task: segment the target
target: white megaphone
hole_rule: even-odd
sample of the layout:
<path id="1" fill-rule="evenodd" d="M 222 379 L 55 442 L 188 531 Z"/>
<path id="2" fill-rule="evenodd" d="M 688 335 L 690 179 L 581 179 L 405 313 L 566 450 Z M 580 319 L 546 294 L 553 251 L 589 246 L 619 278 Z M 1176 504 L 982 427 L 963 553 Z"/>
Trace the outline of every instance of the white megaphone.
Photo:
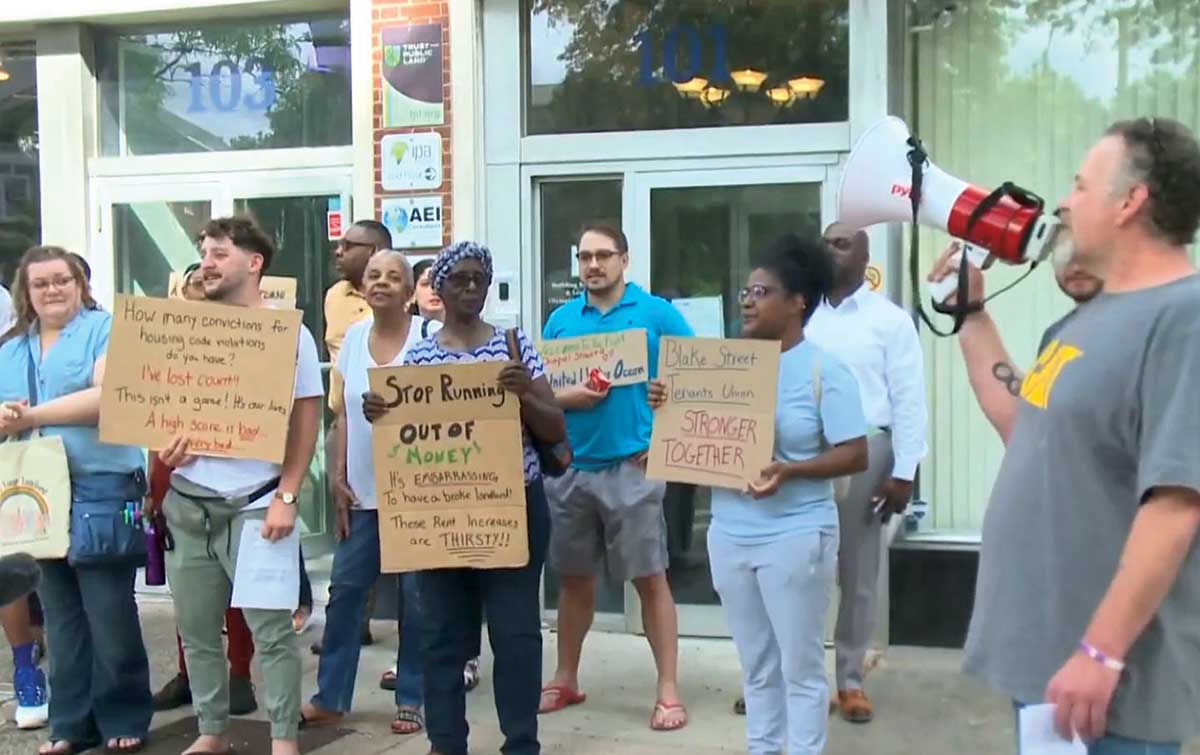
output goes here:
<path id="1" fill-rule="evenodd" d="M 916 176 L 918 187 L 914 220 L 920 225 L 936 228 L 965 241 L 969 260 L 983 269 L 995 258 L 1014 265 L 1030 260 L 1041 261 L 1050 253 L 1060 223 L 1056 216 L 1043 212 L 1044 202 L 1033 193 L 1007 183 L 992 193 L 948 174 L 929 161 L 921 143 L 912 137 L 907 125 L 899 118 L 887 117 L 869 127 L 854 147 L 844 168 L 839 193 L 839 221 L 856 229 L 887 222 L 912 222 L 914 218 L 913 183 Z"/>

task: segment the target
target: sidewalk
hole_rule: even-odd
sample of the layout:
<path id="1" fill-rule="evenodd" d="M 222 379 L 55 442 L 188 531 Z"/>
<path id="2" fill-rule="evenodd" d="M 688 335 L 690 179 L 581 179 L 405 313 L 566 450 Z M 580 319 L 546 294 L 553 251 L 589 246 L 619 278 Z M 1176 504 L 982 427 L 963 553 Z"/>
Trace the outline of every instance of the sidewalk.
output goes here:
<path id="1" fill-rule="evenodd" d="M 738 691 L 739 667 L 731 643 L 717 640 L 682 640 L 680 652 L 682 694 L 690 709 L 691 725 L 677 733 L 655 733 L 648 728 L 654 681 L 653 664 L 643 637 L 595 632 L 585 646 L 583 683 L 589 698 L 585 704 L 541 719 L 543 752 L 549 755 L 703 755 L 744 752 L 742 720 L 731 712 Z M 1002 754 L 1013 752 L 1012 712 L 1008 703 L 958 674 L 958 652 L 895 647 L 867 680 L 878 711 L 875 723 L 857 727 L 832 718 L 827 755 Z M 396 631 L 387 621 L 373 623 L 376 645 L 364 649 L 354 711 L 340 731 L 307 731 L 301 740 L 305 751 L 318 755 L 426 755 L 429 743 L 421 736 L 400 738 L 387 729 L 394 712 L 391 693 L 378 689 L 378 676 L 396 656 Z M 143 595 L 141 609 L 155 689 L 176 672 L 173 612 L 170 602 Z M 497 753 L 501 742 L 494 715 L 490 659 L 485 648 L 483 684 L 467 698 L 473 753 Z M 149 755 L 178 755 L 190 740 L 189 710 L 156 715 Z M 11 704 L 4 704 L 0 732 L 0 755 L 31 755 L 47 733 L 17 731 L 11 723 Z M 303 635 L 306 698 L 313 693 L 317 661 L 307 647 L 321 637 L 317 627 Z M 265 723 L 239 725 L 254 733 L 241 755 L 265 755 Z M 545 675 L 553 672 L 556 634 L 545 633 Z M 10 653 L 0 649 L 0 679 L 11 679 Z M 1200 755 L 1200 747 L 1192 747 L 1186 755 Z M 250 719 L 265 721 L 261 711 Z"/>

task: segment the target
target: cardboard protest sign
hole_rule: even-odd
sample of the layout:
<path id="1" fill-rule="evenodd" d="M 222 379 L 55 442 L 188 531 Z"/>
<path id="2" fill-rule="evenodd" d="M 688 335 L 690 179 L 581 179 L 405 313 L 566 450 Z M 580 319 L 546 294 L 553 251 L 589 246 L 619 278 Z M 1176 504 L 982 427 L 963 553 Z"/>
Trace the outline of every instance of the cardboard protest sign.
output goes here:
<path id="1" fill-rule="evenodd" d="M 369 369 L 370 388 L 389 402 L 390 411 L 372 425 L 372 441 L 378 506 L 382 572 L 393 572 L 455 567 L 496 568 L 524 566 L 529 561 L 525 497 L 523 450 L 518 398 L 498 387 L 497 377 L 507 362 L 490 362 L 470 364 Z"/>
<path id="2" fill-rule="evenodd" d="M 161 449 L 180 433 L 192 437 L 192 453 L 261 460 L 279 463 L 283 461 L 294 385 L 301 311 L 257 309 L 200 302 L 116 295 L 101 400 L 100 439 L 105 442 Z"/>
<path id="3" fill-rule="evenodd" d="M 268 307 L 278 309 L 295 309 L 297 286 L 296 279 L 278 276 L 266 276 L 261 279 L 260 288 L 264 303 Z M 183 298 L 182 292 L 183 278 L 182 273 L 172 272 L 169 277 L 167 298 L 178 299 Z"/>
<path id="4" fill-rule="evenodd" d="M 778 341 L 663 337 L 660 342 L 658 378 L 667 384 L 667 403 L 655 413 L 648 463 L 648 478 L 739 489 L 751 480 L 757 480 L 762 469 L 771 464 L 774 441 L 774 419 L 780 346 Z"/>
<path id="5" fill-rule="evenodd" d="M 604 333 L 572 338 L 545 340 L 538 346 L 550 386 L 555 391 L 589 382 L 591 369 L 598 369 L 613 387 L 646 382 L 649 375 L 646 336 L 646 329 L 631 329 L 612 333 Z"/>

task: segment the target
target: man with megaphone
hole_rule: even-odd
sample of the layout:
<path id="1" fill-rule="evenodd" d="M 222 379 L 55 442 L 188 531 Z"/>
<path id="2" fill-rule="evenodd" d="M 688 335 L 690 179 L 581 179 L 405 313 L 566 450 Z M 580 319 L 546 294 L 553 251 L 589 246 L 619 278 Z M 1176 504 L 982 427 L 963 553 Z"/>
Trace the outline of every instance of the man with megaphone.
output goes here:
<path id="1" fill-rule="evenodd" d="M 1200 223 L 1200 147 L 1189 130 L 1171 119 L 1140 119 L 1116 123 L 1089 151 L 1061 208 L 1073 240 L 1072 262 L 1103 282 L 1103 291 L 1064 322 L 1020 384 L 1020 399 L 985 518 L 977 587 L 964 668 L 1024 706 L 1045 702 L 1055 705 L 1055 726 L 1062 737 L 1087 740 L 1089 755 L 1132 753 L 1178 755 L 1181 744 L 1200 733 L 1200 547 L 1195 536 L 1200 526 L 1200 406 L 1196 381 L 1200 371 L 1200 279 L 1187 253 Z"/>

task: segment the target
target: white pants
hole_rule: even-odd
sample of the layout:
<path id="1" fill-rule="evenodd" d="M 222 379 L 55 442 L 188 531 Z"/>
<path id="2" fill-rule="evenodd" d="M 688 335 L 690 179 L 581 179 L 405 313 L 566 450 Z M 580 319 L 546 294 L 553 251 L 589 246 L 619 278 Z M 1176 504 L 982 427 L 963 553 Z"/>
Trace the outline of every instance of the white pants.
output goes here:
<path id="1" fill-rule="evenodd" d="M 709 555 L 714 586 L 720 595 L 725 619 L 731 630 L 742 668 L 746 711 L 747 754 L 752 755 L 782 755 L 786 749 L 789 755 L 819 755 L 824 748 L 827 728 L 829 691 L 825 667 L 824 626 L 834 580 L 838 539 L 836 533 L 820 532 L 803 533 L 763 545 L 741 545 L 709 528 Z"/>

